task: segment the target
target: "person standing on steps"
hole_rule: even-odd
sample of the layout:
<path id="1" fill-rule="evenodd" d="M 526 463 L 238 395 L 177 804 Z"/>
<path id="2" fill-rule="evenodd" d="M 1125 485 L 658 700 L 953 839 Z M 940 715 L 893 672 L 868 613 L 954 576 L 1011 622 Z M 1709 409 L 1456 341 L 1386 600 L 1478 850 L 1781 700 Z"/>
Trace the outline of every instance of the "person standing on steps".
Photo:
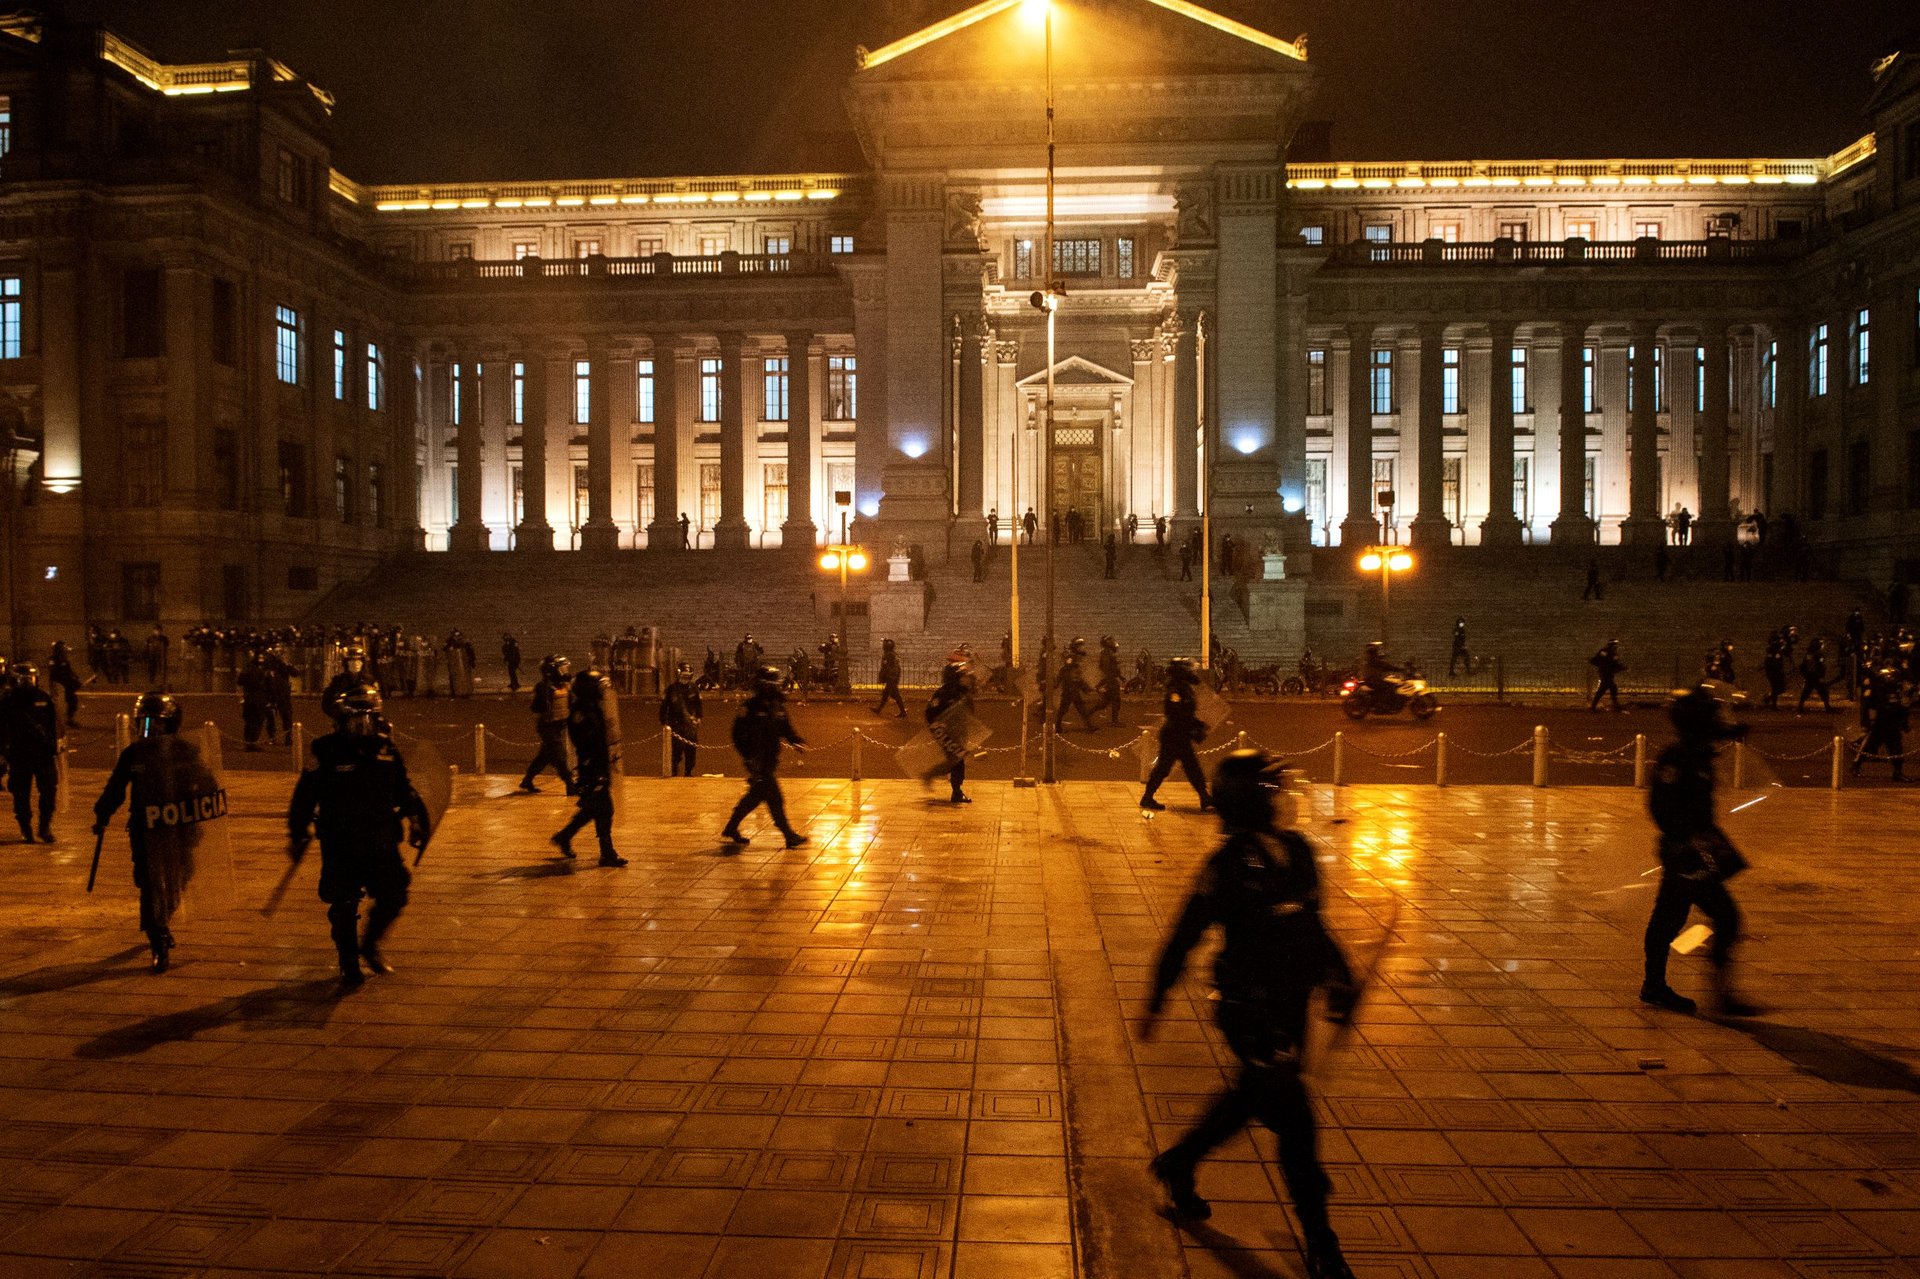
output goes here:
<path id="1" fill-rule="evenodd" d="M 534 688 L 530 707 L 540 745 L 536 754 L 528 766 L 519 787 L 522 792 L 539 793 L 534 781 L 544 768 L 550 767 L 561 778 L 567 795 L 576 794 L 575 783 L 567 761 L 566 738 L 570 707 L 569 659 L 560 655 L 548 655 L 541 662 L 541 678 Z"/>
<path id="2" fill-rule="evenodd" d="M 1585 584 L 1581 600 L 1600 600 L 1604 597 L 1599 566 L 1596 558 L 1590 558 L 1586 569 Z"/>
<path id="3" fill-rule="evenodd" d="M 594 827 L 599 850 L 599 866 L 624 868 L 629 862 L 615 851 L 612 836 L 614 814 L 613 779 L 621 765 L 621 740 L 618 703 L 609 678 L 595 667 L 576 675 L 570 689 L 567 733 L 575 754 L 576 812 L 551 840 L 563 857 L 574 858 L 570 840 L 590 822 Z"/>
<path id="4" fill-rule="evenodd" d="M 1616 682 L 1617 676 L 1627 670 L 1627 665 L 1619 658 L 1619 640 L 1610 638 L 1588 661 L 1597 671 L 1598 683 L 1589 704 L 1589 711 L 1598 711 L 1603 697 L 1611 698 L 1612 710 L 1617 712 L 1621 710 L 1618 687 Z"/>
<path id="5" fill-rule="evenodd" d="M 691 549 L 691 522 L 687 513 L 683 511 L 679 516 L 678 523 L 681 550 Z"/>
<path id="6" fill-rule="evenodd" d="M 922 783 L 930 786 L 935 778 L 945 774 L 950 784 L 950 803 L 957 805 L 973 802 L 964 792 L 967 753 L 964 741 L 958 740 L 954 729 L 973 712 L 973 695 L 970 666 L 966 662 L 950 661 L 943 668 L 941 684 L 928 701 L 923 715 L 930 731 L 945 753 L 945 761 L 923 776 Z"/>
<path id="7" fill-rule="evenodd" d="M 1169 992 L 1180 979 L 1190 953 L 1215 924 L 1225 933 L 1214 967 L 1214 1016 L 1239 1064 L 1239 1074 L 1193 1128 L 1149 1165 L 1177 1216 L 1194 1221 L 1209 1218 L 1212 1206 L 1196 1190 L 1196 1168 L 1202 1159 L 1256 1118 L 1278 1138 L 1280 1165 L 1301 1226 L 1309 1279 L 1353 1279 L 1326 1211 L 1330 1184 L 1318 1157 L 1316 1122 L 1303 1077 L 1309 1006 L 1315 989 L 1326 989 L 1325 1016 L 1339 1025 L 1350 1020 L 1358 995 L 1349 965 L 1320 918 L 1318 871 L 1312 849 L 1283 812 L 1283 777 L 1279 764 L 1257 749 L 1231 752 L 1216 771 L 1213 794 L 1225 838 L 1203 869 L 1158 959 L 1140 1037 L 1150 1041 Z"/>
<path id="8" fill-rule="evenodd" d="M 881 687 L 879 700 L 873 710 L 876 715 L 884 714 L 884 708 L 890 701 L 898 708 L 898 718 L 905 718 L 906 714 L 900 691 L 901 667 L 894 639 L 887 638 L 883 640 L 883 648 L 878 668 L 878 676 Z"/>
<path id="9" fill-rule="evenodd" d="M 520 688 L 519 670 L 522 660 L 521 647 L 513 634 L 507 633 L 503 635 L 501 651 L 507 675 L 510 692 L 518 692 Z"/>
<path id="10" fill-rule="evenodd" d="M 407 904 L 411 875 L 398 849 L 404 832 L 408 845 L 423 850 L 431 833 L 427 808 L 410 782 L 403 757 L 388 734 L 377 690 L 356 689 L 342 698 L 340 728 L 313 741 L 308 762 L 295 788 L 288 812 L 289 856 L 297 864 L 304 856 L 316 827 L 321 843 L 320 899 L 326 903 L 343 989 L 354 989 L 365 982 L 361 961 L 376 974 L 391 974 L 379 945 Z M 364 938 L 357 931 L 361 897 L 372 898 Z"/>
<path id="11" fill-rule="evenodd" d="M 696 770 L 699 745 L 699 727 L 703 717 L 703 704 L 699 688 L 693 683 L 691 665 L 682 661 L 677 665 L 674 678 L 662 694 L 658 715 L 664 730 L 670 734 L 670 776 L 693 776 Z"/>
<path id="12" fill-rule="evenodd" d="M 1103 575 L 1106 580 L 1114 580 L 1117 576 L 1117 560 L 1118 548 L 1116 535 L 1110 531 L 1105 536 L 1103 543 Z"/>
<path id="13" fill-rule="evenodd" d="M 989 548 L 997 548 L 997 541 L 999 525 L 999 520 L 996 507 L 989 510 L 986 518 L 987 534 L 987 541 Z"/>
<path id="14" fill-rule="evenodd" d="M 1211 807 L 1203 770 L 1195 748 L 1208 730 L 1198 719 L 1195 692 L 1200 679 L 1197 664 L 1189 657 L 1175 657 L 1166 667 L 1163 721 L 1158 732 L 1158 752 L 1149 774 L 1139 806 L 1148 811 L 1163 811 L 1165 806 L 1154 797 L 1177 763 L 1196 793 L 1202 812 Z"/>
<path id="15" fill-rule="evenodd" d="M 1473 672 L 1474 664 L 1468 645 L 1468 631 L 1464 617 L 1457 617 L 1452 633 L 1449 667 L 1449 678 L 1454 676 L 1458 666 L 1464 663 L 1470 676 Z"/>
<path id="16" fill-rule="evenodd" d="M 1679 738 L 1659 753 L 1649 791 L 1649 809 L 1659 834 L 1657 849 L 1662 875 L 1644 938 L 1645 975 L 1639 997 L 1643 1003 L 1678 1012 L 1693 1013 L 1696 1002 L 1672 989 L 1667 980 L 1668 952 L 1694 906 L 1706 914 L 1714 930 L 1710 951 L 1717 1014 L 1730 1017 L 1752 1017 L 1760 1011 L 1735 993 L 1731 973 L 1731 954 L 1741 935 L 1741 916 L 1725 884 L 1748 864 L 1717 824 L 1714 801 L 1714 762 L 1720 742 L 1743 740 L 1748 728 L 1733 719 L 1730 707 L 1711 685 L 1701 684 L 1673 698 L 1668 714 Z"/>
<path id="17" fill-rule="evenodd" d="M 972 582 L 979 583 L 986 581 L 987 549 L 985 543 L 979 539 L 975 539 L 970 552 L 972 571 Z"/>
<path id="18" fill-rule="evenodd" d="M 789 849 L 805 845 L 809 841 L 789 823 L 776 773 L 783 745 L 790 745 L 803 752 L 806 745 L 788 719 L 779 673 L 774 667 L 763 667 L 756 676 L 753 691 L 732 726 L 732 741 L 743 762 L 747 776 L 747 790 L 733 810 L 721 836 L 724 843 L 739 845 L 750 841 L 740 829 L 740 822 L 763 803 Z"/>
<path id="19" fill-rule="evenodd" d="M 1037 534 L 1038 523 L 1034 508 L 1030 506 L 1021 518 L 1021 525 L 1024 532 L 1026 543 L 1031 546 L 1034 542 Z"/>
<path id="20" fill-rule="evenodd" d="M 1179 581 L 1192 581 L 1193 555 L 1193 549 L 1190 542 L 1183 541 L 1179 549 L 1179 554 L 1181 569 Z"/>

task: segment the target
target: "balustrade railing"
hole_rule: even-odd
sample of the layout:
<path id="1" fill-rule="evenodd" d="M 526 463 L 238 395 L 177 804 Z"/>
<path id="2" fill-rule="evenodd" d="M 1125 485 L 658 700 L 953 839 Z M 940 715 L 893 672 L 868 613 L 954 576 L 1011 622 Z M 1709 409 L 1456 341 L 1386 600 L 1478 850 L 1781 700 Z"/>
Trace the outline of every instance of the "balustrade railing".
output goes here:
<path id="1" fill-rule="evenodd" d="M 1721 236 L 1705 240 L 1669 241 L 1649 238 L 1631 241 L 1529 241 L 1504 239 L 1456 244 L 1439 240 L 1389 243 L 1358 241 L 1335 247 L 1330 260 L 1336 266 L 1413 266 L 1488 265 L 1563 266 L 1700 262 L 1753 264 L 1790 261 L 1806 251 L 1806 244 L 1789 240 L 1737 240 Z"/>
<path id="2" fill-rule="evenodd" d="M 742 254 L 730 252 L 711 256 L 654 255 L 645 257 L 617 258 L 595 256 L 577 259 L 545 259 L 529 257 L 511 261 L 467 260 L 398 263 L 396 271 L 412 283 L 460 283 L 464 282 L 609 277 L 773 276 L 825 276 L 834 272 L 830 255 L 774 254 Z"/>

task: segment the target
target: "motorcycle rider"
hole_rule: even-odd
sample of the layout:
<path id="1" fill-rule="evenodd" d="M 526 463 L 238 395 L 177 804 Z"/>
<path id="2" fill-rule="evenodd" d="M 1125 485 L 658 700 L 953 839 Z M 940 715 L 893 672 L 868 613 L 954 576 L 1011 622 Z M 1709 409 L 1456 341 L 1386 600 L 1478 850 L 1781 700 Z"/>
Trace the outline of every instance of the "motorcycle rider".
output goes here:
<path id="1" fill-rule="evenodd" d="M 1155 799 L 1158 788 L 1171 774 L 1177 762 L 1197 794 L 1202 812 L 1211 806 L 1202 768 L 1194 748 L 1208 730 L 1197 718 L 1195 691 L 1199 681 L 1197 665 L 1192 658 L 1176 657 L 1167 664 L 1165 679 L 1166 690 L 1163 702 L 1163 720 L 1158 737 L 1158 753 L 1150 771 L 1139 806 L 1147 811 L 1163 811 L 1165 806 Z"/>
<path id="2" fill-rule="evenodd" d="M 1398 695 L 1401 680 L 1409 673 L 1406 668 L 1387 659 L 1383 641 L 1370 641 L 1367 645 L 1360 672 L 1361 681 L 1377 704 L 1388 707 Z"/>

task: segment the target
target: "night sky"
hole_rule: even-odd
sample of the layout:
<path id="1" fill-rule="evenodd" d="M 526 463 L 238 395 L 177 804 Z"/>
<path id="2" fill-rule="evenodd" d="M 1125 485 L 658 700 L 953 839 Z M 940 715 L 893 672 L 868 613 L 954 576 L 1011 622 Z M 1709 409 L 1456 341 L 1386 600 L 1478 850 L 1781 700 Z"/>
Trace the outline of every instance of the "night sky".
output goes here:
<path id="1" fill-rule="evenodd" d="M 104 23 L 170 62 L 217 58 L 230 48 L 262 46 L 338 97 L 336 166 L 366 182 L 609 177 L 834 168 L 859 163 L 839 102 L 856 43 L 879 46 L 918 8 L 957 12 L 966 0 L 69 0 L 70 17 Z M 1287 38 L 1306 31 L 1321 95 L 1309 115 L 1334 121 L 1333 151 L 1341 159 L 1825 155 L 1861 134 L 1871 60 L 1901 43 L 1920 48 L 1920 5 L 1903 0 L 1223 0 L 1212 7 Z"/>

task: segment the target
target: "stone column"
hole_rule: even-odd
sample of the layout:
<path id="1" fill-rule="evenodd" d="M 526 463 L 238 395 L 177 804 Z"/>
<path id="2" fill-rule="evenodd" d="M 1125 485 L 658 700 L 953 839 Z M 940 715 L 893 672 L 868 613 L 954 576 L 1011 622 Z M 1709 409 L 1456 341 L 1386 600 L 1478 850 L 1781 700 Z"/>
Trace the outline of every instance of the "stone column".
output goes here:
<path id="1" fill-rule="evenodd" d="M 983 366 L 980 356 L 983 344 L 992 340 L 979 314 L 961 316 L 958 401 L 958 518 L 975 524 L 984 517 L 984 462 L 985 456 Z"/>
<path id="2" fill-rule="evenodd" d="M 1559 350 L 1560 403 L 1559 408 L 1559 514 L 1551 525 L 1551 544 L 1589 546 L 1595 541 L 1596 524 L 1585 508 L 1586 420 L 1584 377 L 1585 321 L 1568 319 L 1562 323 Z"/>
<path id="3" fill-rule="evenodd" d="M 654 519 L 648 530 L 648 549 L 655 551 L 680 551 L 682 542 L 678 521 L 680 512 L 681 430 L 679 405 L 678 342 L 672 334 L 656 334 L 651 341 L 654 384 L 653 460 L 654 474 Z"/>
<path id="4" fill-rule="evenodd" d="M 1373 431 L 1370 369 L 1374 325 L 1362 322 L 1348 325 L 1347 458 L 1348 507 L 1341 524 L 1341 546 L 1348 547 L 1370 546 L 1379 540 L 1380 528 L 1373 509 Z"/>
<path id="5" fill-rule="evenodd" d="M 785 335 L 788 366 L 787 482 L 788 512 L 782 527 L 782 548 L 811 552 L 817 540 L 818 529 L 812 517 L 815 464 L 814 433 L 815 429 L 812 366 L 812 333 L 796 330 Z"/>
<path id="6" fill-rule="evenodd" d="M 522 516 L 516 531 L 515 549 L 532 552 L 551 551 L 553 547 L 553 530 L 547 515 L 548 386 L 552 355 L 534 340 L 523 340 L 520 344 L 525 360 L 525 383 L 523 397 L 523 422 L 520 427 L 522 484 Z"/>
<path id="7" fill-rule="evenodd" d="M 612 516 L 612 477 L 613 439 L 609 392 L 613 363 L 608 349 L 597 344 L 589 347 L 588 498 L 588 519 L 580 531 L 580 550 L 603 552 L 618 550 L 619 529 Z"/>
<path id="8" fill-rule="evenodd" d="M 1630 467 L 1629 480 L 1629 515 L 1621 526 L 1622 542 L 1629 546 L 1652 547 L 1664 541 L 1665 525 L 1659 509 L 1660 474 L 1655 362 L 1658 329 L 1653 323 L 1639 322 L 1634 327 L 1630 371 L 1632 402 L 1629 427 Z"/>
<path id="9" fill-rule="evenodd" d="M 1775 470 L 1772 494 L 1764 495 L 1769 517 L 1791 512 L 1804 525 L 1808 517 L 1810 492 L 1806 438 L 1808 355 L 1804 325 L 1778 317 L 1770 325 L 1770 340 L 1777 342 L 1772 436 L 1774 441 Z"/>
<path id="10" fill-rule="evenodd" d="M 1728 518 L 1730 495 L 1728 436 L 1730 426 L 1729 335 L 1724 321 L 1710 320 L 1702 328 L 1704 395 L 1704 411 L 1699 422 L 1699 472 L 1693 535 L 1703 543 L 1717 546 L 1732 536 L 1733 526 Z"/>
<path id="11" fill-rule="evenodd" d="M 1418 512 L 1411 526 L 1412 543 L 1419 548 L 1445 547 L 1450 543 L 1451 523 L 1444 510 L 1444 323 L 1431 322 L 1420 325 L 1420 354 L 1417 429 L 1418 476 L 1417 489 Z"/>
<path id="12" fill-rule="evenodd" d="M 1521 525 L 1515 513 L 1513 499 L 1515 469 L 1513 383 L 1515 325 L 1509 320 L 1489 321 L 1490 344 L 1489 381 L 1488 515 L 1481 525 L 1481 545 L 1518 546 L 1522 541 Z"/>
<path id="13" fill-rule="evenodd" d="M 399 545 L 406 550 L 423 550 L 426 536 L 421 505 L 421 479 L 420 442 L 423 388 L 419 365 L 420 351 L 411 341 L 396 340 L 392 356 L 392 431 L 387 483 L 392 502 L 394 528 L 400 530 Z"/>
<path id="14" fill-rule="evenodd" d="M 748 528 L 744 516 L 746 452 L 746 382 L 744 370 L 744 334 L 723 332 L 718 338 L 721 357 L 721 411 L 720 416 L 721 514 L 714 527 L 714 545 L 716 549 L 746 549 L 749 544 Z"/>
<path id="15" fill-rule="evenodd" d="M 457 413 L 456 446 L 459 515 L 448 531 L 448 550 L 465 553 L 482 552 L 490 549 L 490 535 L 484 521 L 483 457 L 479 385 L 481 364 L 462 351 L 456 358 L 462 372 L 457 387 L 450 391 L 450 396 L 457 394 L 457 409 L 450 398 L 450 407 Z"/>
<path id="16" fill-rule="evenodd" d="M 1173 394 L 1175 505 L 1175 518 L 1193 520 L 1199 516 L 1198 492 L 1201 481 L 1198 463 L 1199 438 L 1197 341 L 1193 325 L 1186 317 L 1177 317 L 1172 335 L 1176 348 Z M 1050 476 L 1035 474 L 1033 491 L 1042 499 L 1037 505 L 1042 520 L 1041 537 L 1046 535 L 1047 510 L 1044 501 L 1050 491 Z"/>

